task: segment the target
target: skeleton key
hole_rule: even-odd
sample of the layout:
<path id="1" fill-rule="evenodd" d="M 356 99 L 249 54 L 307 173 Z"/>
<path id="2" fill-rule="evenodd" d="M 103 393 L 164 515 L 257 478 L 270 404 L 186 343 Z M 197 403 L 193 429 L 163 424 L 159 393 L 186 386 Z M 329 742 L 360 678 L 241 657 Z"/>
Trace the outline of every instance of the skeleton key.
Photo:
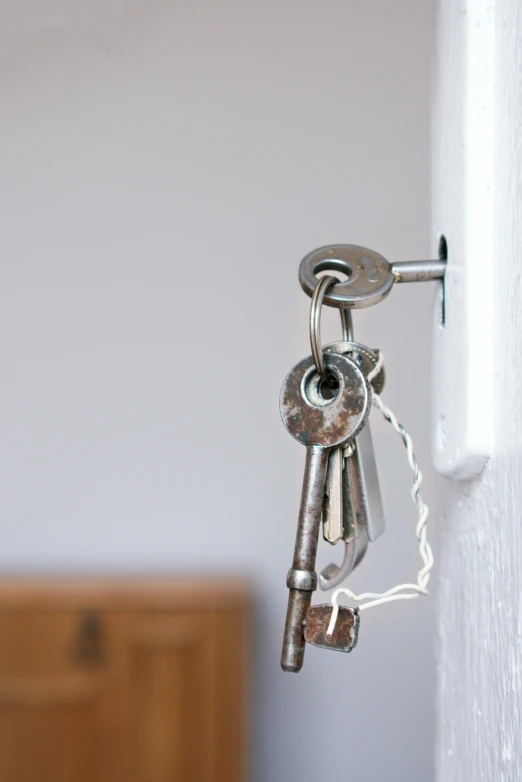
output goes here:
<path id="1" fill-rule="evenodd" d="M 333 563 L 324 568 L 319 578 L 321 589 L 327 590 L 340 584 L 359 563 L 366 552 L 368 541 L 376 541 L 384 531 L 385 520 L 369 420 L 353 443 L 349 445 L 350 451 L 347 455 L 342 478 L 342 501 L 345 553 L 341 567 Z M 353 357 L 361 367 L 366 377 L 376 365 L 378 360 L 377 354 L 359 343 L 341 341 L 325 346 L 325 353 L 336 353 Z M 385 381 L 384 370 L 382 369 L 371 382 L 377 394 L 381 392 Z M 325 531 L 325 538 L 332 542 L 327 536 Z"/>
<path id="2" fill-rule="evenodd" d="M 328 458 L 331 451 L 353 439 L 363 427 L 370 410 L 371 392 L 367 379 L 355 362 L 347 357 L 334 354 L 324 354 L 327 371 L 336 379 L 337 391 L 334 399 L 324 398 L 322 391 L 324 382 L 317 372 L 311 356 L 298 363 L 286 377 L 281 391 L 280 406 L 283 423 L 295 439 L 307 446 L 306 461 L 293 562 L 287 578 L 289 597 L 281 662 L 284 671 L 298 672 L 302 668 L 305 648 L 304 626 L 312 594 L 317 584 L 315 564 L 325 488 Z"/>

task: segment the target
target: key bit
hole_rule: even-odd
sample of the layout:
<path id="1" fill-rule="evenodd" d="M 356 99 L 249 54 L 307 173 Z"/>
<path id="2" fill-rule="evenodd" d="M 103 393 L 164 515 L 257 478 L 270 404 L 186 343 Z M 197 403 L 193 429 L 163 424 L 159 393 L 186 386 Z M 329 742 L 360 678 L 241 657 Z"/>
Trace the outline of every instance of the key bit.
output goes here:
<path id="1" fill-rule="evenodd" d="M 305 640 L 316 647 L 350 653 L 357 644 L 360 620 L 358 610 L 345 607 L 340 607 L 334 630 L 331 636 L 326 635 L 333 609 L 331 604 L 314 605 L 309 608 L 306 617 L 305 634 Z"/>

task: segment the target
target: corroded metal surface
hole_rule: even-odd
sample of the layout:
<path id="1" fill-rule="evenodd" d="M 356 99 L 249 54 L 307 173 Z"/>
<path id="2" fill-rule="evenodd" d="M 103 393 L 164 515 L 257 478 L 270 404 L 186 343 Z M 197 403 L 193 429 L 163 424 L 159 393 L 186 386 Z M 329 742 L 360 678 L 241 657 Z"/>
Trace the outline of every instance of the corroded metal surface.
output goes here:
<path id="1" fill-rule="evenodd" d="M 305 646 L 304 629 L 307 612 L 311 604 L 312 591 L 303 591 L 290 588 L 285 626 L 281 666 L 285 672 L 299 672 L 303 665 Z"/>
<path id="2" fill-rule="evenodd" d="M 333 608 L 331 604 L 322 604 L 309 607 L 307 612 L 304 633 L 305 641 L 321 648 L 346 652 L 351 652 L 356 645 L 358 638 L 359 620 L 358 610 L 345 607 L 340 607 L 334 631 L 330 637 L 326 635 Z"/>
<path id="3" fill-rule="evenodd" d="M 363 426 L 369 413 L 371 399 L 368 381 L 356 363 L 347 357 L 334 354 L 325 355 L 326 367 L 335 376 L 339 387 L 334 399 L 326 400 L 320 406 L 306 397 L 307 380 L 316 373 L 315 364 L 311 356 L 298 363 L 288 374 L 281 389 L 280 402 L 281 417 L 287 429 L 298 441 L 307 446 L 316 444 L 331 448 L 341 445 L 356 436 Z"/>

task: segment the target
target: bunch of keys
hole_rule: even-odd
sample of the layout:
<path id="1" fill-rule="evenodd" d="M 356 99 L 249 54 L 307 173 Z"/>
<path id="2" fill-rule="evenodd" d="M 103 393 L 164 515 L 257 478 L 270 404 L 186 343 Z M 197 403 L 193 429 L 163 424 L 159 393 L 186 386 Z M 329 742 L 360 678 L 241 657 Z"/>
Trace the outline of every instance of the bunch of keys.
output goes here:
<path id="1" fill-rule="evenodd" d="M 297 673 L 302 667 L 306 642 L 322 648 L 351 653 L 357 642 L 359 623 L 358 608 L 337 607 L 333 631 L 331 625 L 333 606 L 328 604 L 311 606 L 312 593 L 318 588 L 315 564 L 321 524 L 324 538 L 330 544 L 344 543 L 344 559 L 341 566 L 329 564 L 319 576 L 321 589 L 330 589 L 342 583 L 363 558 L 370 542 L 377 540 L 384 533 L 385 521 L 370 427 L 368 419 L 373 395 L 381 393 L 386 378 L 377 352 L 354 341 L 351 308 L 364 307 L 381 301 L 389 292 L 394 281 L 441 278 L 444 270 L 443 261 L 402 263 L 400 274 L 381 256 L 367 249 L 350 245 L 336 245 L 318 249 L 304 258 L 300 268 L 300 281 L 305 291 L 311 295 L 310 332 L 312 355 L 299 362 L 288 374 L 283 384 L 280 397 L 281 417 L 288 431 L 306 447 L 306 461 L 293 562 L 287 578 L 289 597 L 281 663 L 283 670 Z M 323 301 L 340 308 L 343 333 L 343 340 L 321 347 L 320 314 Z M 419 572 L 419 585 L 401 586 L 424 594 L 431 567 L 431 553 L 422 530 L 427 560 L 425 579 Z M 316 273 L 328 270 L 341 270 L 349 278 L 343 283 L 331 275 L 317 279 Z M 380 603 L 398 597 L 381 597 Z M 397 425 L 403 439 L 408 435 Z M 419 493 L 419 507 L 424 508 Z"/>

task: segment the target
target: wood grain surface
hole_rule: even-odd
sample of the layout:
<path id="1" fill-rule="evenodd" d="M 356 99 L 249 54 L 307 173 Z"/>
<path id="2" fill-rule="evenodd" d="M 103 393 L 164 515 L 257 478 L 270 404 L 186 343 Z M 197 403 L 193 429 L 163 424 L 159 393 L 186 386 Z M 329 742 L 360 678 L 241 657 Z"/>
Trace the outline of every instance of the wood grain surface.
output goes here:
<path id="1" fill-rule="evenodd" d="M 245 779 L 247 645 L 250 593 L 243 582 L 177 579 L 32 580 L 4 580 L 0 585 L 0 779 L 4 782 L 68 782 L 130 780 L 134 782 L 165 782 L 169 780 L 190 780 L 194 782 L 240 782 Z"/>

